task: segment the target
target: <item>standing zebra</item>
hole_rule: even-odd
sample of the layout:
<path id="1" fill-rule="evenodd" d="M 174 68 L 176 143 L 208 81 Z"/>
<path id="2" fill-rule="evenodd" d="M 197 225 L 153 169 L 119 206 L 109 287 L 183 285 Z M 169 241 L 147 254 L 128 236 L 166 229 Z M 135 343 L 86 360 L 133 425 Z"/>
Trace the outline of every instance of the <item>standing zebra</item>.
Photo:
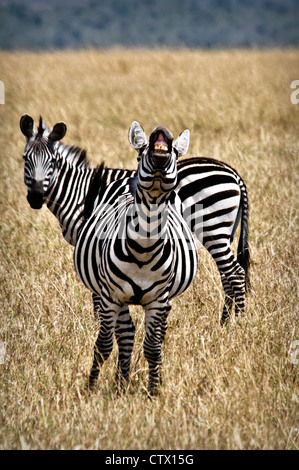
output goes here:
<path id="1" fill-rule="evenodd" d="M 212 256 L 218 266 L 225 295 L 225 301 L 221 320 L 222 324 L 229 318 L 235 300 L 236 314 L 244 310 L 245 288 L 249 286 L 249 269 L 248 220 L 249 210 L 247 190 L 244 182 L 235 170 L 225 163 L 209 158 L 189 158 L 178 161 L 177 186 L 175 190 L 182 201 L 184 213 L 188 214 L 187 221 L 188 225 Z M 129 176 L 136 176 L 136 171 L 104 168 L 103 164 L 96 168 L 89 168 L 85 151 L 77 147 L 64 145 L 59 141 L 64 137 L 66 130 L 65 123 L 57 123 L 51 131 L 40 118 L 38 129 L 34 133 L 34 121 L 29 115 L 23 115 L 20 121 L 20 127 L 27 140 L 24 152 L 25 165 L 24 180 L 28 190 L 28 201 L 32 208 L 39 209 L 46 201 L 48 209 L 58 218 L 65 240 L 74 246 L 81 226 L 98 202 L 98 189 L 102 182 L 108 184 L 112 181 Z M 131 125 L 140 137 L 132 144 L 139 152 L 146 141 L 142 127 L 136 122 Z M 231 248 L 234 235 L 241 220 L 241 229 L 236 259 Z M 95 294 L 93 298 L 95 314 L 98 309 L 99 298 Z M 127 312 L 127 322 L 133 328 L 129 313 Z M 201 214 L 195 212 L 201 205 Z M 201 224 L 195 224 L 201 218 Z"/>
<path id="2" fill-rule="evenodd" d="M 145 328 L 144 353 L 149 365 L 149 391 L 151 395 L 156 392 L 159 380 L 159 366 L 161 362 L 161 348 L 167 327 L 167 317 L 171 309 L 172 299 L 186 290 L 195 276 L 197 267 L 197 251 L 192 234 L 181 214 L 182 210 L 180 199 L 174 191 L 177 181 L 177 157 L 186 154 L 189 144 L 189 131 L 184 131 L 174 143 L 169 129 L 162 127 L 155 128 L 150 137 L 149 142 L 141 142 L 139 130 L 136 126 L 130 130 L 130 140 L 133 146 L 143 150 L 138 152 L 138 171 L 137 178 L 127 178 L 112 183 L 103 190 L 99 203 L 81 230 L 75 247 L 74 260 L 77 273 L 84 284 L 99 297 L 98 309 L 101 322 L 100 330 L 94 349 L 94 359 L 89 378 L 89 387 L 93 388 L 101 366 L 111 353 L 113 345 L 113 335 L 118 319 L 130 304 L 142 305 L 145 312 Z M 133 334 L 127 341 L 127 353 L 119 357 L 121 373 L 124 379 L 128 381 L 131 354 L 134 338 Z"/>
<path id="3" fill-rule="evenodd" d="M 84 219 L 84 210 L 86 197 L 94 181 L 101 183 L 101 177 L 105 178 L 107 184 L 112 180 L 131 175 L 131 170 L 104 169 L 103 164 L 96 168 L 90 168 L 85 151 L 79 147 L 63 145 L 60 141 L 65 135 L 67 129 L 65 123 L 61 122 L 55 125 L 51 131 L 40 117 L 38 129 L 34 133 L 34 121 L 29 115 L 22 115 L 20 122 L 20 129 L 27 139 L 23 157 L 25 161 L 24 176 L 24 182 L 28 189 L 27 199 L 32 209 L 40 209 L 45 202 L 48 208 L 58 218 L 65 240 L 74 246 L 76 242 L 78 233 Z"/>

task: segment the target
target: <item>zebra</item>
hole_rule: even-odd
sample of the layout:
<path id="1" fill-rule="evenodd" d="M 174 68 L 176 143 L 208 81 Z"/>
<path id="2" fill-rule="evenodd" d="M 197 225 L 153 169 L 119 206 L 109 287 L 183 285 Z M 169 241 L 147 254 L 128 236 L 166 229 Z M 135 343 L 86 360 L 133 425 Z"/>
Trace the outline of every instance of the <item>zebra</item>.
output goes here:
<path id="1" fill-rule="evenodd" d="M 249 214 L 249 204 L 246 186 L 243 180 L 231 166 L 216 159 L 200 157 L 191 157 L 177 161 L 178 170 L 176 191 L 182 202 L 184 213 L 188 214 L 187 223 L 214 259 L 219 271 L 225 295 L 221 324 L 225 324 L 230 318 L 234 302 L 236 316 L 245 309 L 245 291 L 250 289 L 249 269 L 250 265 L 250 254 L 248 240 Z M 31 116 L 24 114 L 20 120 L 20 128 L 26 139 L 24 154 L 25 163 L 24 180 L 28 190 L 27 200 L 32 208 L 39 209 L 46 202 L 48 209 L 58 218 L 65 240 L 74 246 L 82 225 L 99 201 L 99 188 L 101 184 L 108 184 L 113 181 L 127 177 L 136 177 L 136 170 L 105 168 L 103 164 L 96 168 L 91 168 L 87 160 L 85 150 L 78 147 L 65 145 L 60 142 L 66 132 L 66 125 L 58 122 L 51 131 L 40 117 L 37 132 L 34 131 L 34 122 Z M 135 121 L 130 128 L 136 129 L 135 135 L 140 135 L 139 141 L 134 143 L 136 150 L 141 151 L 146 142 L 146 138 L 142 126 Z M 241 226 L 236 258 L 232 251 L 232 242 L 240 221 Z M 94 311 L 96 316 L 100 299 L 93 294 Z M 195 210 L 201 205 L 201 224 L 194 223 L 200 219 Z M 128 312 L 126 322 L 134 328 Z"/>
<path id="2" fill-rule="evenodd" d="M 104 164 L 96 168 L 91 168 L 87 160 L 85 150 L 75 146 L 64 145 L 60 141 L 65 136 L 67 129 L 65 122 L 58 122 L 51 131 L 40 116 L 37 132 L 34 132 L 34 122 L 31 116 L 24 114 L 20 120 L 20 127 L 27 140 L 23 156 L 25 161 L 24 170 L 24 182 L 28 189 L 27 198 L 31 208 L 40 209 L 45 202 L 48 208 L 58 219 L 64 237 L 67 242 L 74 246 L 76 242 L 79 230 L 84 219 L 84 213 L 85 201 L 94 180 L 101 181 L 101 176 L 105 177 L 107 184 L 112 180 L 132 174 L 132 171 L 108 169 L 104 171 Z"/>
<path id="3" fill-rule="evenodd" d="M 191 230 L 211 254 L 219 270 L 225 294 L 225 300 L 220 324 L 224 325 L 230 317 L 233 305 L 235 301 L 235 317 L 245 311 L 245 292 L 250 289 L 250 279 L 249 274 L 250 256 L 248 240 L 249 202 L 246 186 L 243 180 L 233 168 L 222 162 L 209 158 L 189 158 L 179 162 L 178 171 L 178 181 L 175 190 L 182 202 L 183 214 Z M 138 122 L 134 121 L 130 127 L 129 138 L 132 147 L 139 152 L 143 152 L 144 148 L 149 147 L 144 130 Z M 241 221 L 241 229 L 238 247 L 237 259 L 233 256 L 232 247 L 233 239 L 240 221 Z"/>
<path id="4" fill-rule="evenodd" d="M 185 291 L 195 277 L 198 262 L 196 245 L 192 233 L 182 215 L 181 201 L 174 191 L 177 181 L 177 157 L 185 154 L 189 146 L 189 131 L 185 130 L 173 143 L 173 136 L 167 128 L 158 126 L 154 129 L 150 136 L 148 145 L 140 144 L 140 135 L 136 127 L 130 129 L 130 140 L 134 147 L 138 149 L 138 172 L 136 178 L 127 178 L 112 183 L 103 190 L 98 204 L 80 231 L 74 252 L 74 263 L 77 274 L 86 287 L 99 296 L 100 331 L 94 347 L 94 357 L 89 379 L 89 388 L 93 389 L 102 364 L 109 356 L 113 347 L 113 336 L 118 317 L 132 304 L 142 305 L 145 313 L 145 327 L 144 354 L 149 366 L 149 380 L 148 389 L 150 395 L 156 394 L 159 381 L 159 367 L 161 363 L 161 348 L 167 329 L 167 318 L 170 312 L 173 298 Z M 126 337 L 127 352 L 119 357 L 122 379 L 127 383 L 129 376 L 130 360 L 135 336 Z"/>

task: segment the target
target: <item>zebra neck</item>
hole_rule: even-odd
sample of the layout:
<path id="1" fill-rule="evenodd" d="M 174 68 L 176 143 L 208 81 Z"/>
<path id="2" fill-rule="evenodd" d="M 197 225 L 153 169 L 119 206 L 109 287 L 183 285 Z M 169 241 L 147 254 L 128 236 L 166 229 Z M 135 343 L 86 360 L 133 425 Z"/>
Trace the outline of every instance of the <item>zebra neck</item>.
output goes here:
<path id="1" fill-rule="evenodd" d="M 153 249 L 165 243 L 167 238 L 168 232 L 169 194 L 162 194 L 157 198 L 153 198 L 137 186 L 136 194 L 132 210 L 132 214 L 129 222 L 127 225 L 127 237 L 128 245 L 132 248 L 144 258 L 149 250 Z"/>
<path id="2" fill-rule="evenodd" d="M 61 226 L 63 235 L 66 241 L 72 245 L 75 245 L 84 217 L 84 208 L 85 198 L 90 186 L 95 169 L 87 166 L 83 166 L 79 168 L 73 166 L 67 161 L 60 161 L 57 167 L 52 183 L 50 192 L 48 196 L 47 208 L 56 216 Z"/>

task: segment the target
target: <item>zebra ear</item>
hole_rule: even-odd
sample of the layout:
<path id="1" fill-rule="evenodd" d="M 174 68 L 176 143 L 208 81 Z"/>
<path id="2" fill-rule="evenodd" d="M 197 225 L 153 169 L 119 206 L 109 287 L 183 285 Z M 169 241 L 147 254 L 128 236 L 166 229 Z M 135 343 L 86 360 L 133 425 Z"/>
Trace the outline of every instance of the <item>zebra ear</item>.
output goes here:
<path id="1" fill-rule="evenodd" d="M 67 129 L 67 127 L 65 123 L 64 122 L 60 122 L 60 123 L 55 124 L 53 128 L 48 137 L 48 139 L 52 141 L 53 142 L 61 140 L 65 136 Z"/>
<path id="2" fill-rule="evenodd" d="M 182 156 L 186 154 L 188 150 L 190 141 L 190 131 L 187 129 L 182 132 L 173 144 L 173 146 L 177 152 L 178 156 L 178 157 Z"/>
<path id="3" fill-rule="evenodd" d="M 138 151 L 148 143 L 145 133 L 142 127 L 138 122 L 134 121 L 130 127 L 129 132 L 129 141 L 131 145 L 134 149 Z"/>
<path id="4" fill-rule="evenodd" d="M 31 116 L 25 114 L 21 117 L 20 122 L 20 127 L 21 131 L 28 139 L 34 136 L 34 122 Z"/>

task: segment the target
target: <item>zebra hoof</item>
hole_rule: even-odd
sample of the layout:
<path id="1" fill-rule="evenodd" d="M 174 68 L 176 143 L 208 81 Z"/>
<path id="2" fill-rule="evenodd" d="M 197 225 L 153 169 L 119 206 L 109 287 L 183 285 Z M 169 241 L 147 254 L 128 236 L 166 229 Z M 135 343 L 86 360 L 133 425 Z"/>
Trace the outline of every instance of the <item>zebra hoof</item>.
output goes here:
<path id="1" fill-rule="evenodd" d="M 159 390 L 158 386 L 153 386 L 148 388 L 148 398 L 151 399 L 158 396 L 159 394 Z"/>
<path id="2" fill-rule="evenodd" d="M 115 380 L 115 388 L 118 394 L 120 395 L 126 393 L 129 387 L 129 381 L 125 379 L 122 377 L 123 378 L 118 378 L 118 380 Z"/>
<path id="3" fill-rule="evenodd" d="M 96 380 L 91 378 L 90 379 L 89 377 L 88 382 L 85 387 L 85 390 L 90 393 L 95 391 Z"/>
<path id="4" fill-rule="evenodd" d="M 222 315 L 220 322 L 220 325 L 221 327 L 228 326 L 228 325 L 230 321 L 230 316 L 228 315 Z"/>

